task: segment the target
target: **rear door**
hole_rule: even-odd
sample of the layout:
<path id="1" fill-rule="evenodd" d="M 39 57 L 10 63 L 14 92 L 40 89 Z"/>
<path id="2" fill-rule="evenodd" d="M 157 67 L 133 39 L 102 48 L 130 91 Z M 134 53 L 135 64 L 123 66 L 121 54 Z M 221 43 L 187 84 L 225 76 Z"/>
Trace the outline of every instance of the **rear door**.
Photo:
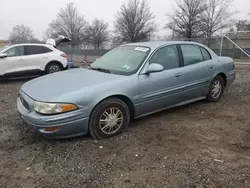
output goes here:
<path id="1" fill-rule="evenodd" d="M 211 55 L 209 53 L 206 49 L 200 46 L 192 44 L 182 44 L 180 46 L 183 56 L 184 80 L 185 88 L 182 99 L 184 101 L 191 100 L 197 98 L 206 96 L 208 92 L 209 88 L 209 84 L 212 77 L 215 72 L 215 64 L 214 60 L 211 59 Z"/>
<path id="2" fill-rule="evenodd" d="M 161 64 L 164 68 L 163 72 L 159 72 L 148 74 L 143 74 L 139 75 L 139 85 L 140 101 L 138 105 L 136 110 L 139 114 L 139 115 L 153 112 L 167 107 L 176 104 L 180 102 L 181 98 L 181 92 L 180 88 L 183 83 L 183 69 L 180 65 L 180 51 L 176 45 L 172 45 L 170 46 L 166 46 L 161 48 L 157 50 L 149 61 L 149 63 L 156 63 Z"/>
<path id="3" fill-rule="evenodd" d="M 31 45 L 27 45 L 25 46 L 24 47 L 24 52 L 25 68 L 26 70 L 35 71 L 43 70 L 46 64 L 48 63 L 49 59 L 49 53 L 53 51 L 52 50 L 44 46 Z"/>

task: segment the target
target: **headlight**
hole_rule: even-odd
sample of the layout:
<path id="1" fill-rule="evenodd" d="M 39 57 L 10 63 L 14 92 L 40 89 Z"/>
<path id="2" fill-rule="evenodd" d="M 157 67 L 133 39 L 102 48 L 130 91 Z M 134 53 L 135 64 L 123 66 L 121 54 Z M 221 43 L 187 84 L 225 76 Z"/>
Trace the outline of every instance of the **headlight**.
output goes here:
<path id="1" fill-rule="evenodd" d="M 76 105 L 72 104 L 56 103 L 48 103 L 40 102 L 36 101 L 34 104 L 34 108 L 36 112 L 43 114 L 48 115 L 58 114 L 73 111 L 78 109 L 78 107 Z"/>

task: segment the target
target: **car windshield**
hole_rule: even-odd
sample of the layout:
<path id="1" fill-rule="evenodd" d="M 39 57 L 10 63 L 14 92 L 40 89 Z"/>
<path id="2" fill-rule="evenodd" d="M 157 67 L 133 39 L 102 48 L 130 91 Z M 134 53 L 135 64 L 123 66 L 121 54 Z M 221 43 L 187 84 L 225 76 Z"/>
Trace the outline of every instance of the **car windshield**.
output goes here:
<path id="1" fill-rule="evenodd" d="M 150 52 L 150 48 L 146 47 L 130 46 L 120 46 L 110 51 L 98 59 L 93 63 L 91 64 L 91 68 L 94 69 L 105 70 L 111 73 L 117 74 L 128 75 L 134 74 L 140 67 L 143 62 L 149 53 Z"/>

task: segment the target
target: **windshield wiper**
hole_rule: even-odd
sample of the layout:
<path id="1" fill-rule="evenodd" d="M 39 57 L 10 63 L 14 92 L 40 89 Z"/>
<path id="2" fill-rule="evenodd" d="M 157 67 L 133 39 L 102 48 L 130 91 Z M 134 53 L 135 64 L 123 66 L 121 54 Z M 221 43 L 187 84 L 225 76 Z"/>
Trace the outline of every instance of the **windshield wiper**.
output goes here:
<path id="1" fill-rule="evenodd" d="M 94 70 L 101 71 L 99 72 L 111 73 L 110 70 L 101 68 L 94 68 L 90 66 L 91 69 Z"/>

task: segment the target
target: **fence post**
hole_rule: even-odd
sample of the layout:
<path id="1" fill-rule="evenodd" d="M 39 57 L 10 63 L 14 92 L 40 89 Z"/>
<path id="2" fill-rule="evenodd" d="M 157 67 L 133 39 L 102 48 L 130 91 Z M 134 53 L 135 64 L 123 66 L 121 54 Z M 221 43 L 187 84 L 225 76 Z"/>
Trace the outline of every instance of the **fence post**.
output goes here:
<path id="1" fill-rule="evenodd" d="M 224 37 L 222 34 L 221 39 L 220 52 L 220 56 L 222 56 L 223 41 Z"/>

